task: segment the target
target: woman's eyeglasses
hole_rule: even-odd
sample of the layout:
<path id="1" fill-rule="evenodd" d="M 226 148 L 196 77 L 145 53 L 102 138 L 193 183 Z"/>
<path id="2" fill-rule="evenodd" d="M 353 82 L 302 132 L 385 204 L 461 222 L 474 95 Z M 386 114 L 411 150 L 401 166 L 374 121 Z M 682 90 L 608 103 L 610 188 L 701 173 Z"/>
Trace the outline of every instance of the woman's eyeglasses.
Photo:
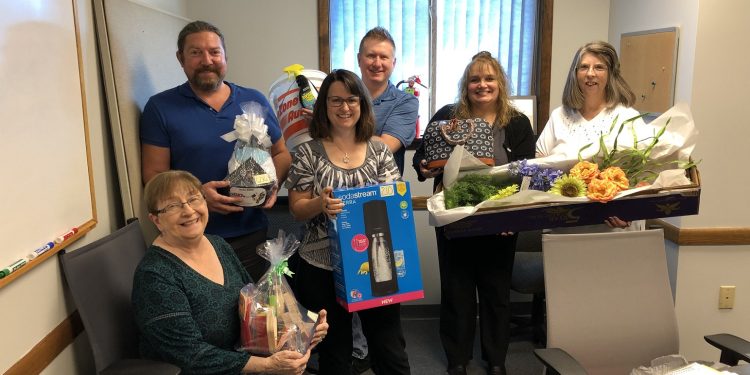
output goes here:
<path id="1" fill-rule="evenodd" d="M 186 205 L 190 206 L 193 209 L 198 209 L 202 205 L 205 200 L 202 194 L 198 194 L 188 198 L 186 202 L 177 202 L 166 205 L 164 208 L 156 210 L 155 213 L 160 214 L 172 215 L 177 213 L 181 211 L 183 206 Z"/>
<path id="2" fill-rule="evenodd" d="M 332 96 L 327 98 L 327 103 L 332 107 L 341 107 L 345 103 L 350 107 L 354 107 L 360 104 L 360 96 L 351 96 L 347 98 L 344 98 L 336 96 Z"/>
<path id="3" fill-rule="evenodd" d="M 604 72 L 608 70 L 606 65 L 602 64 L 596 64 L 592 66 L 586 64 L 582 64 L 578 66 L 577 70 L 580 72 L 588 72 L 591 68 L 595 72 L 599 73 Z"/>

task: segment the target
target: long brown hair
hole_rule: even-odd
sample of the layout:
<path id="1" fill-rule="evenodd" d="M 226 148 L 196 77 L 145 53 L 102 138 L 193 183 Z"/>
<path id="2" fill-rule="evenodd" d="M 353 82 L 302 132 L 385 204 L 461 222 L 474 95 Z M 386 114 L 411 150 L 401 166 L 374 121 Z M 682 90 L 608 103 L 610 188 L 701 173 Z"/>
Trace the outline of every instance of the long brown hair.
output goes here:
<path id="1" fill-rule="evenodd" d="M 475 65 L 481 68 L 488 67 L 495 73 L 495 79 L 498 84 L 498 98 L 495 106 L 496 114 L 495 126 L 505 127 L 517 113 L 517 111 L 510 101 L 507 89 L 508 85 L 508 80 L 505 71 L 496 59 L 487 51 L 482 51 L 473 56 L 471 61 L 466 67 L 459 84 L 459 96 L 458 101 L 454 110 L 454 116 L 458 118 L 473 118 L 471 104 L 469 97 L 468 86 L 470 78 L 471 70 Z"/>
<path id="2" fill-rule="evenodd" d="M 360 116 L 355 126 L 355 141 L 362 142 L 369 140 L 373 135 L 375 127 L 375 120 L 368 91 L 361 80 L 357 75 L 350 71 L 342 69 L 338 69 L 333 71 L 324 79 L 319 90 L 318 98 L 314 106 L 312 121 L 310 125 L 310 136 L 314 139 L 325 139 L 330 136 L 331 125 L 327 113 L 327 100 L 331 85 L 335 82 L 341 82 L 352 95 L 360 97 Z"/>

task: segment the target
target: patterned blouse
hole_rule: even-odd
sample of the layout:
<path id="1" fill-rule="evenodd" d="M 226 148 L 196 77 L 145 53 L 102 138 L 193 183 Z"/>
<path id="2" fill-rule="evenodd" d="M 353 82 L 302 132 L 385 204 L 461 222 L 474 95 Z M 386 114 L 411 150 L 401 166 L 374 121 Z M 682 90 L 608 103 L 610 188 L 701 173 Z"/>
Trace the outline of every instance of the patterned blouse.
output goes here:
<path id="1" fill-rule="evenodd" d="M 536 145 L 536 156 L 541 157 L 556 154 L 564 154 L 571 157 L 576 157 L 581 147 L 591 143 L 596 143 L 601 135 L 609 132 L 616 117 L 618 126 L 626 120 L 639 115 L 638 111 L 632 108 L 618 105 L 613 108 L 603 110 L 590 120 L 585 120 L 578 110 L 568 111 L 562 106 L 554 110 L 538 139 Z"/>
<path id="2" fill-rule="evenodd" d="M 290 190 L 301 191 L 312 191 L 313 197 L 317 197 L 324 188 L 330 186 L 334 189 L 349 187 L 359 187 L 390 182 L 401 179 L 391 151 L 380 141 L 368 141 L 365 160 L 362 165 L 349 169 L 343 169 L 331 163 L 323 145 L 320 140 L 312 140 L 298 146 L 291 167 L 287 181 L 285 186 Z M 313 266 L 328 270 L 332 270 L 328 232 L 328 221 L 326 215 L 322 213 L 307 221 L 305 235 L 299 251 L 300 256 Z"/>
<path id="3" fill-rule="evenodd" d="M 173 254 L 157 246 L 151 246 L 137 268 L 134 278 L 132 300 L 139 335 L 141 355 L 146 358 L 164 361 L 180 367 L 183 374 L 240 374 L 250 357 L 250 353 L 234 351 L 235 345 L 239 343 L 240 323 L 238 311 L 239 290 L 251 280 L 230 245 L 218 236 L 206 235 L 216 251 L 224 273 L 224 285 L 217 284 L 198 273 Z"/>

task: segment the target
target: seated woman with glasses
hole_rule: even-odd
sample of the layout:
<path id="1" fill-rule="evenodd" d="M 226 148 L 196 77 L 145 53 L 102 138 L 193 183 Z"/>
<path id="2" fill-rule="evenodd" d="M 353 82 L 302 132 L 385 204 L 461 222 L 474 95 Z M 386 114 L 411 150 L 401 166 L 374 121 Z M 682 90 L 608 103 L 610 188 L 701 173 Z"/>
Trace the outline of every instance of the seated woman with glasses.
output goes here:
<path id="1" fill-rule="evenodd" d="M 326 339 L 318 348 L 320 374 L 351 374 L 352 337 L 351 315 L 336 302 L 331 251 L 328 234 L 328 219 L 343 211 L 344 202 L 332 196 L 332 189 L 362 186 L 390 182 L 401 178 L 393 156 L 385 144 L 372 140 L 375 122 L 367 89 L 357 75 L 347 70 L 335 70 L 326 77 L 320 88 L 310 127 L 311 140 L 297 147 L 286 184 L 289 191 L 290 211 L 297 220 L 306 221 L 306 231 L 294 269 L 295 295 L 305 307 L 312 310 L 325 309 L 331 326 Z M 371 355 L 373 371 L 377 374 L 406 374 L 410 372 L 400 320 L 400 305 L 394 304 L 358 312 Z"/>
<path id="2" fill-rule="evenodd" d="M 218 236 L 203 234 L 208 218 L 208 211 L 199 180 L 188 172 L 175 170 L 160 173 L 147 183 L 144 195 L 150 218 L 160 232 L 137 268 L 134 277 L 132 301 L 139 335 L 141 355 L 145 358 L 168 362 L 180 367 L 185 374 L 238 374 L 242 373 L 303 374 L 311 351 L 304 354 L 291 351 L 280 351 L 267 358 L 253 356 L 249 353 L 236 351 L 235 347 L 239 343 L 240 327 L 238 304 L 240 289 L 251 282 L 251 278 L 228 243 Z M 317 345 L 325 335 L 328 327 L 325 311 L 320 311 L 320 322 L 313 340 L 313 346 Z"/>
<path id="3" fill-rule="evenodd" d="M 562 97 L 563 105 L 552 112 L 536 143 L 536 157 L 543 157 L 558 154 L 576 155 L 581 148 L 588 144 L 597 144 L 601 135 L 609 132 L 613 121 L 616 117 L 618 125 L 625 120 L 638 116 L 639 112 L 630 106 L 635 105 L 635 95 L 620 73 L 620 64 L 617 53 L 611 44 L 601 41 L 595 41 L 586 44 L 579 48 L 574 57 L 567 78 Z M 580 233 L 606 231 L 610 228 L 623 228 L 640 229 L 644 225 L 644 221 L 627 222 L 616 217 L 611 217 L 605 220 L 607 226 L 599 225 L 568 228 L 556 228 L 555 233 L 571 232 Z M 636 125 L 643 122 L 637 119 Z"/>

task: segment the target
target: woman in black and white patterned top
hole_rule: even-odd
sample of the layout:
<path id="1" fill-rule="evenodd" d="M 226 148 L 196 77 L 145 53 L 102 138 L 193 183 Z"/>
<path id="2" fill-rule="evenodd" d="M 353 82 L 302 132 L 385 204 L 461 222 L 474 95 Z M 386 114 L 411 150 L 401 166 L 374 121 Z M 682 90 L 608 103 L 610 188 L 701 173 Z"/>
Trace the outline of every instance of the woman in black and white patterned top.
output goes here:
<path id="1" fill-rule="evenodd" d="M 327 232 L 328 216 L 334 216 L 342 211 L 344 202 L 331 196 L 334 188 L 355 187 L 389 182 L 401 179 L 392 154 L 383 143 L 371 139 L 375 123 L 368 91 L 354 73 L 344 70 L 335 70 L 328 75 L 321 85 L 310 128 L 312 140 L 297 147 L 286 185 L 289 190 L 290 210 L 296 220 L 306 220 L 306 230 L 295 268 L 294 284 L 297 297 L 306 308 L 316 311 L 323 305 L 328 312 L 329 332 L 319 347 L 319 369 L 321 374 L 351 374 L 352 331 L 350 314 L 336 302 L 329 240 Z M 410 372 L 400 320 L 400 305 L 395 304 L 359 312 L 364 333 L 367 339 L 374 371 L 378 374 L 406 374 Z"/>

